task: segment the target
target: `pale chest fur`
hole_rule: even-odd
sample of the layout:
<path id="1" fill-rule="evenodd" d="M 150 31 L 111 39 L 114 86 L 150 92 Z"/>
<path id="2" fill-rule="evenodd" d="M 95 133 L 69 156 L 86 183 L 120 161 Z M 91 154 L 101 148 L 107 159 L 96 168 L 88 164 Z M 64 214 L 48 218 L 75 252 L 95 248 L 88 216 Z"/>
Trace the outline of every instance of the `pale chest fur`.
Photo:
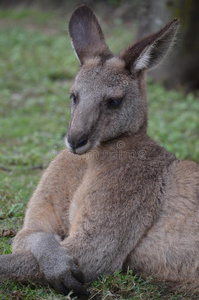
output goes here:
<path id="1" fill-rule="evenodd" d="M 143 220 L 143 224 L 151 223 L 157 208 L 158 202 L 159 185 L 162 171 L 158 168 L 158 173 L 157 170 L 156 165 L 150 164 L 146 161 L 142 161 L 138 160 L 130 161 L 127 159 L 124 165 L 124 161 L 118 161 L 115 165 L 110 161 L 100 166 L 88 168 L 79 187 L 77 189 L 73 196 L 70 206 L 69 212 L 70 234 L 75 232 L 79 227 L 81 222 L 89 224 L 91 219 L 95 225 L 93 226 L 114 226 L 118 227 L 118 232 L 124 226 L 128 226 L 132 223 L 131 218 L 134 212 L 138 209 L 142 202 L 145 202 L 146 208 L 145 214 L 142 216 Z M 103 224 L 99 223 L 103 220 Z"/>
<path id="2" fill-rule="evenodd" d="M 71 227 L 72 225 L 74 220 L 81 208 L 84 203 L 83 199 L 81 195 L 82 183 L 81 185 L 77 190 L 74 195 L 70 205 L 69 212 L 69 221 Z"/>

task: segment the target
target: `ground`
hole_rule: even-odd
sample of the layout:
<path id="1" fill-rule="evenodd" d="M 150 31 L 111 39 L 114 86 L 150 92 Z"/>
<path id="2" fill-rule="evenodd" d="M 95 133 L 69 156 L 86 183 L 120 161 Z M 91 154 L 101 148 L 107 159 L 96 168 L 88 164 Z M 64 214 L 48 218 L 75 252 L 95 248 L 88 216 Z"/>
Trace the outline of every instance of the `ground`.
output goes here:
<path id="1" fill-rule="evenodd" d="M 64 148 L 63 137 L 66 131 L 70 116 L 68 103 L 70 86 L 78 69 L 78 64 L 71 48 L 67 32 L 68 13 L 65 18 L 60 12 L 44 12 L 33 9 L 0 10 L 0 135 L 0 254 L 10 253 L 10 246 L 13 237 L 22 225 L 26 205 L 40 178 L 44 169 L 60 150 Z M 149 110 L 149 135 L 174 154 L 180 159 L 191 159 L 199 162 L 199 96 L 190 94 L 185 96 L 182 92 L 166 91 L 161 87 L 154 84 L 148 79 L 147 85 Z M 90 299 L 194 299 L 195 296 L 187 296 L 178 290 L 174 293 L 169 292 L 163 285 L 151 284 L 152 277 L 147 282 L 129 272 L 125 274 L 117 273 L 102 278 L 88 286 L 91 293 Z M 0 283 L 0 300 L 13 299 L 74 299 L 71 294 L 66 297 L 59 295 L 49 288 L 37 287 L 33 284 L 25 285 L 10 282 Z M 135 24 L 125 23 L 119 18 L 113 18 L 110 24 L 101 17 L 104 31 L 110 48 L 115 53 L 132 41 L 135 31 Z"/>

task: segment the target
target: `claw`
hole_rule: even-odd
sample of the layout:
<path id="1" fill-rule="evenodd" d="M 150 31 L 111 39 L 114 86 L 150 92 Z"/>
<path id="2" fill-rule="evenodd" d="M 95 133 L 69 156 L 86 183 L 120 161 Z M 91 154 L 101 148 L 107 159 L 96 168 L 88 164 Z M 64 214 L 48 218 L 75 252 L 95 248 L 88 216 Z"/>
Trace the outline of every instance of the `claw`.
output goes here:
<path id="1" fill-rule="evenodd" d="M 82 271 L 77 268 L 73 268 L 71 271 L 72 276 L 79 282 L 82 284 L 86 283 L 85 282 L 84 277 L 84 273 L 83 275 Z"/>
<path id="2" fill-rule="evenodd" d="M 69 286 L 71 291 L 72 290 L 75 293 L 79 295 L 83 295 L 88 296 L 88 292 L 87 291 L 80 282 L 75 279 L 74 277 L 69 277 L 71 278 L 65 278 L 64 283 L 66 287 Z"/>

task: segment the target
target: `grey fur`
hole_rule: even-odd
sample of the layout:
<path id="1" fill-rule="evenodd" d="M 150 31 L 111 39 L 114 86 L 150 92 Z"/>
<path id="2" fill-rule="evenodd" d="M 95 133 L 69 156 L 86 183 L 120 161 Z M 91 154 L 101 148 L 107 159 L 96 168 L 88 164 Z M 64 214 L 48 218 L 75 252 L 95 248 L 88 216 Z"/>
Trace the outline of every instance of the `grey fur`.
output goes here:
<path id="1" fill-rule="evenodd" d="M 81 63 L 81 67 L 71 90 L 73 101 L 71 108 L 71 119 L 66 138 L 66 143 L 70 151 L 63 150 L 50 165 L 43 176 L 28 205 L 23 227 L 14 239 L 12 255 L 0 256 L 0 280 L 10 278 L 21 280 L 28 279 L 47 282 L 60 292 L 66 293 L 71 289 L 81 294 L 86 294 L 82 283 L 96 279 L 100 275 L 114 272 L 128 267 L 145 276 L 153 275 L 155 279 L 167 281 L 183 285 L 188 282 L 191 288 L 198 288 L 199 234 L 199 167 L 196 163 L 187 161 L 178 161 L 173 154 L 168 152 L 147 136 L 147 107 L 145 91 L 144 70 L 158 62 L 166 55 L 177 29 L 177 20 L 173 20 L 158 32 L 113 56 L 105 45 L 103 36 L 96 18 L 88 7 L 82 6 L 75 11 L 70 22 L 69 33 Z M 140 61 L 144 56 L 150 47 L 150 54 L 144 62 Z M 81 24 L 84 35 L 84 39 L 78 35 L 83 33 L 75 26 Z M 89 30 L 89 42 L 85 40 Z M 118 107 L 113 108 L 115 98 Z"/>

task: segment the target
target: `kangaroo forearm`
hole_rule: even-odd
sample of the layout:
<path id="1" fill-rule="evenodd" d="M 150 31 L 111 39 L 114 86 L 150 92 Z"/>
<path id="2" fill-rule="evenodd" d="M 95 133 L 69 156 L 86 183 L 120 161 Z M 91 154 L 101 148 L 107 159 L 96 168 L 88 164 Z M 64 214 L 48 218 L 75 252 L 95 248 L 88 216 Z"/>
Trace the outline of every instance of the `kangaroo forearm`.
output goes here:
<path id="1" fill-rule="evenodd" d="M 69 253 L 75 257 L 78 261 L 80 268 L 84 274 L 85 280 L 86 282 L 90 282 L 91 280 L 95 280 L 99 275 L 111 273 L 117 270 L 121 270 L 123 262 L 128 254 L 125 249 L 122 253 L 122 251 L 118 251 L 118 246 L 117 242 L 109 238 L 109 242 L 101 236 L 101 239 L 97 238 L 95 241 L 87 239 L 83 236 L 77 237 L 68 237 L 60 244 L 67 249 Z"/>
<path id="2" fill-rule="evenodd" d="M 56 222 L 54 217 L 52 213 L 51 215 L 49 210 L 49 212 L 45 212 L 44 212 L 42 216 L 42 212 L 36 213 L 30 208 L 28 210 L 23 228 L 19 231 L 13 241 L 12 246 L 12 252 L 22 252 L 26 250 L 30 250 L 30 236 L 31 236 L 37 233 L 42 233 L 51 234 L 57 237 L 57 239 L 61 236 L 61 232 L 59 229 L 58 223 L 56 226 Z M 48 216 L 47 217 L 47 213 L 50 215 Z"/>
<path id="3" fill-rule="evenodd" d="M 22 230 L 15 238 L 12 245 L 12 250 L 14 253 L 18 252 L 29 251 L 33 253 L 34 255 L 34 249 L 44 249 L 44 250 L 49 248 L 49 240 L 54 242 L 57 245 L 59 245 L 59 241 L 61 240 L 59 236 L 51 234 L 41 231 Z"/>
<path id="4" fill-rule="evenodd" d="M 42 232 L 37 232 L 33 233 L 27 237 L 27 242 L 29 246 L 29 248 L 31 252 L 36 258 L 39 262 L 45 256 L 50 253 L 56 253 L 57 250 L 60 246 L 60 244 L 54 235 L 48 233 Z"/>
<path id="5" fill-rule="evenodd" d="M 50 165 L 45 172 L 38 186 L 29 202 L 25 217 L 23 229 L 35 231 L 40 232 L 45 232 L 55 234 L 62 236 L 67 236 L 69 228 L 69 223 L 67 218 L 65 217 L 68 213 L 69 208 L 72 198 L 73 194 L 77 187 L 80 183 L 83 175 L 84 165 L 80 167 L 81 161 L 74 162 L 69 153 L 65 150 L 60 153 Z M 74 183 L 73 177 L 75 177 L 75 172 L 77 169 L 80 170 L 78 177 L 75 181 L 75 185 Z"/>
<path id="6" fill-rule="evenodd" d="M 38 227 L 38 230 L 28 229 L 25 228 L 20 231 L 19 232 L 14 239 L 12 245 L 12 252 L 15 253 L 19 252 L 30 251 L 31 244 L 34 243 L 34 239 L 35 235 L 39 235 L 46 234 L 48 235 L 50 233 L 46 233 L 41 230 Z M 60 239 L 58 235 L 53 235 L 52 233 L 52 236 L 55 236 L 58 241 Z"/>
<path id="7" fill-rule="evenodd" d="M 34 270 L 34 274 L 30 273 L 31 274 L 27 277 L 35 281 L 36 277 L 42 278 L 41 274 L 44 274 L 45 280 L 51 285 L 58 291 L 64 293 L 68 293 L 68 289 L 74 290 L 81 294 L 86 294 L 85 288 L 81 285 L 84 283 L 84 278 L 83 273 L 79 270 L 75 260 L 70 255 L 65 248 L 61 246 L 54 235 L 42 232 L 35 232 L 26 236 L 26 241 L 32 256 L 35 259 L 30 267 Z M 23 274 L 27 273 L 28 275 L 29 268 L 23 272 Z M 22 280 L 17 273 L 16 279 Z M 28 261 L 26 265 L 31 265 Z M 2 276 L 4 276 L 4 273 L 2 269 Z M 37 262 L 35 267 L 34 262 Z M 19 257 L 21 254 L 19 252 Z M 22 258 L 23 265 L 24 263 Z"/>
<path id="8" fill-rule="evenodd" d="M 24 222 L 25 227 L 34 229 L 40 227 L 41 231 L 58 234 L 64 236 L 68 235 L 70 225 L 66 217 L 69 213 L 70 203 L 77 188 L 80 184 L 86 168 L 86 166 L 83 158 L 75 160 L 73 156 L 65 150 L 61 152 L 49 166 L 42 177 L 42 178 L 28 205 Z M 78 169 L 78 176 L 76 175 Z"/>
<path id="9" fill-rule="evenodd" d="M 20 281 L 26 281 L 30 280 L 36 282 L 44 284 L 48 284 L 40 270 L 39 266 L 34 256 L 29 252 L 22 252 L 24 253 L 20 253 L 5 255 L 1 255 L 0 258 L 0 280 L 5 280 L 10 279 Z"/>

